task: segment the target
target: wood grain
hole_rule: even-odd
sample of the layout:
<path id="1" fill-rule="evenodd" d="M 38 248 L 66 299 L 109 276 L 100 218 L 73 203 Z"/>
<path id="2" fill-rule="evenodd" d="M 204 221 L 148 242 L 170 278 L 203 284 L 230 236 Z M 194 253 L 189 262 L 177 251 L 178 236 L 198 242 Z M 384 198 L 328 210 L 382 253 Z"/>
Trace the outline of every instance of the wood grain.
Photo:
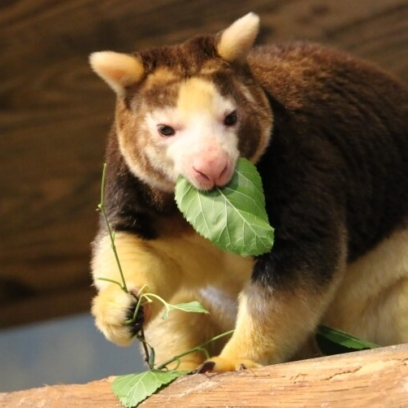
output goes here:
<path id="1" fill-rule="evenodd" d="M 154 395 L 139 406 L 144 407 L 179 408 L 206 407 L 278 407 L 282 408 L 319 407 L 341 408 L 346 407 L 361 408 L 408 407 L 408 345 L 403 345 L 373 350 L 271 366 L 253 370 L 222 374 L 199 374 L 181 378 L 159 393 Z M 62 407 L 120 407 L 121 405 L 113 394 L 110 387 L 113 377 L 83 385 L 60 385 L 10 393 L 0 394 L 0 408 L 23 406 L 28 407 L 58 408 Z"/>
<path id="2" fill-rule="evenodd" d="M 5 306 L 28 298 L 33 299 L 89 286 L 90 245 L 96 229 L 100 178 L 105 139 L 112 118 L 114 95 L 89 69 L 87 60 L 90 52 L 107 49 L 127 51 L 181 41 L 195 34 L 218 31 L 240 16 L 251 10 L 260 14 L 263 26 L 259 41 L 263 43 L 296 39 L 308 39 L 338 46 L 377 63 L 408 82 L 408 2 L 404 0 L 326 0 L 242 0 L 231 5 L 230 0 L 158 0 L 154 1 L 102 0 L 3 0 L 0 5 L 0 232 L 0 327 L 12 324 L 4 315 Z M 43 317 L 39 312 L 35 319 Z"/>

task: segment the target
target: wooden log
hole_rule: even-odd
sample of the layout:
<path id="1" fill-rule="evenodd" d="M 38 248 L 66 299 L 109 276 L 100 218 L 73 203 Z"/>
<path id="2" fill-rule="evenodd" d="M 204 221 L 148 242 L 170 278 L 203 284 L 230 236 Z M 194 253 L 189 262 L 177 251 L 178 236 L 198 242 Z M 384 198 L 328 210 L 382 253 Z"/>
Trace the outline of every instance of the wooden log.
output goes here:
<path id="1" fill-rule="evenodd" d="M 140 406 L 144 407 L 190 407 L 244 407 L 271 406 L 283 408 L 288 407 L 348 407 L 359 408 L 408 407 L 408 344 L 397 346 L 276 365 L 253 370 L 222 374 L 202 374 L 183 377 L 158 394 L 152 396 Z M 51 408 L 68 407 L 120 407 L 121 405 L 111 391 L 111 383 L 114 377 L 82 385 L 58 385 L 17 392 L 0 394 L 0 407 L 15 407 L 19 406 Z"/>

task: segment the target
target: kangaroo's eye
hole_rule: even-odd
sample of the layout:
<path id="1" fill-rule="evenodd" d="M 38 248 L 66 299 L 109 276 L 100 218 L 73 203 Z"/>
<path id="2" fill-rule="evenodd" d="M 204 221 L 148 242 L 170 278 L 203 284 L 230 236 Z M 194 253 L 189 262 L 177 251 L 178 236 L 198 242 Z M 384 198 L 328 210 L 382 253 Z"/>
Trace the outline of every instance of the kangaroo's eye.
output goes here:
<path id="1" fill-rule="evenodd" d="M 225 116 L 224 121 L 224 125 L 227 126 L 232 126 L 236 124 L 238 119 L 236 110 L 232 112 Z"/>
<path id="2" fill-rule="evenodd" d="M 166 125 L 158 125 L 158 132 L 163 136 L 172 136 L 176 133 L 174 129 L 170 126 Z"/>

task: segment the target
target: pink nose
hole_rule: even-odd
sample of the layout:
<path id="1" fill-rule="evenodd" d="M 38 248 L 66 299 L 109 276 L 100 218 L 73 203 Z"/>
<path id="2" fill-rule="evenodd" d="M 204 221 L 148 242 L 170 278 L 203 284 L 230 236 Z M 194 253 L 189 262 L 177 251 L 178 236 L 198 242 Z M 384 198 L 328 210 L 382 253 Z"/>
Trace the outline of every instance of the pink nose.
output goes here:
<path id="1" fill-rule="evenodd" d="M 221 157 L 208 158 L 204 157 L 196 158 L 194 161 L 192 166 L 194 178 L 202 189 L 210 189 L 216 186 L 222 186 L 228 183 L 231 177 L 230 164 L 227 156 L 222 155 Z"/>

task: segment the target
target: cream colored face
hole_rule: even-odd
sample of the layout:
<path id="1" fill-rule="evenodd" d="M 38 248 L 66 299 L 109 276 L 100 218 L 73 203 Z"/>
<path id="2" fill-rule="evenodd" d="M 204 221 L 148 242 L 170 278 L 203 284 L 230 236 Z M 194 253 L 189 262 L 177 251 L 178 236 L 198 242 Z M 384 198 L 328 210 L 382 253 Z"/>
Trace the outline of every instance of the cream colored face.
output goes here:
<path id="1" fill-rule="evenodd" d="M 237 131 L 239 126 L 239 118 L 236 105 L 233 100 L 221 96 L 213 84 L 202 79 L 192 78 L 180 83 L 176 105 L 156 109 L 146 114 L 144 126 L 150 135 L 150 144 L 145 146 L 145 153 L 149 158 L 150 163 L 161 171 L 166 177 L 163 184 L 159 187 L 172 190 L 177 179 L 180 175 L 185 177 L 198 189 L 208 190 L 216 186 L 222 186 L 229 182 L 233 173 L 237 159 L 239 155 Z"/>

